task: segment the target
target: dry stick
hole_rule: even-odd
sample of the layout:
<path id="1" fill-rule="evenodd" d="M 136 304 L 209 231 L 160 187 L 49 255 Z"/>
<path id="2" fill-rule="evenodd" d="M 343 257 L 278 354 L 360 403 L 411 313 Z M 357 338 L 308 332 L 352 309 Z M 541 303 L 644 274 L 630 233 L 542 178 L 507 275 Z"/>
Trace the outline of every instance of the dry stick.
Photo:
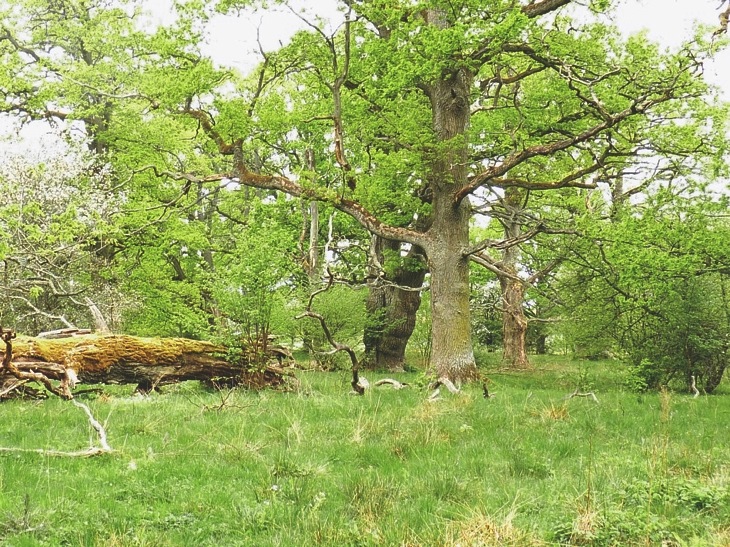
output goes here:
<path id="1" fill-rule="evenodd" d="M 394 390 L 399 390 L 409 386 L 409 384 L 400 382 L 394 379 L 386 378 L 387 379 L 382 379 L 374 383 L 375 386 L 387 385 L 391 385 Z"/>
<path id="2" fill-rule="evenodd" d="M 0 447 L 0 452 L 13 452 L 34 453 L 43 455 L 69 457 L 90 457 L 114 452 L 107 441 L 107 436 L 104 428 L 101 423 L 96 420 L 87 405 L 86 405 L 75 400 L 71 400 L 74 405 L 83 409 L 86 414 L 93 429 L 98 433 L 100 447 L 90 446 L 88 449 L 79 451 L 64 451 L 49 449 L 29 449 L 10 447 Z"/>
<path id="3" fill-rule="evenodd" d="M 87 405 L 74 399 L 72 403 L 76 406 L 83 409 L 87 416 L 90 424 L 98 434 L 101 447 L 101 453 L 107 452 L 111 452 L 112 450 L 107 441 L 107 435 L 101 423 L 96 420 Z M 94 449 L 91 446 L 89 450 Z"/>
<path id="4" fill-rule="evenodd" d="M 565 397 L 566 400 L 571 399 L 575 397 L 589 397 L 593 399 L 595 403 L 599 404 L 599 401 L 594 393 L 595 392 L 580 392 L 577 388 L 574 392 Z"/>
<path id="5" fill-rule="evenodd" d="M 11 392 L 21 387 L 30 380 L 21 380 L 15 379 L 15 381 L 10 385 L 6 387 L 0 391 L 0 399 Z"/>

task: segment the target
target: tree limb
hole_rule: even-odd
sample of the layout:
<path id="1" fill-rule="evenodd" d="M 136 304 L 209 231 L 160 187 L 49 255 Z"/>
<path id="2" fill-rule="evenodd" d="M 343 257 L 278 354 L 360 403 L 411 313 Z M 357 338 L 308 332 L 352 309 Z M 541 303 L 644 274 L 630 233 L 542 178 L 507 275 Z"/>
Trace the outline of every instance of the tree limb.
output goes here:
<path id="1" fill-rule="evenodd" d="M 352 380 L 351 385 L 354 391 L 359 395 L 364 395 L 365 390 L 368 385 L 366 380 L 359 377 L 359 361 L 353 349 L 348 345 L 337 342 L 334 338 L 324 318 L 321 314 L 312 311 L 313 300 L 316 296 L 330 290 L 334 283 L 334 277 L 328 269 L 328 281 L 327 285 L 311 293 L 305 311 L 296 317 L 296 319 L 301 319 L 305 317 L 309 317 L 318 321 L 326 338 L 330 345 L 334 348 L 332 354 L 343 351 L 347 353 L 351 363 Z"/>

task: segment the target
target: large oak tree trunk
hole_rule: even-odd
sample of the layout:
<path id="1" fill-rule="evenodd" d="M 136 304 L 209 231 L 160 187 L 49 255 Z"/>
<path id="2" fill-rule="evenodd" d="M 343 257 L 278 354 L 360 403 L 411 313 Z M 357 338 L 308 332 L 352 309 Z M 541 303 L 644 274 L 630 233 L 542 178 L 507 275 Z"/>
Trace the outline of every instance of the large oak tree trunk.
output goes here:
<path id="1" fill-rule="evenodd" d="M 457 199 L 456 195 L 468 182 L 469 155 L 464 136 L 470 124 L 470 90 L 474 76 L 465 68 L 457 68 L 444 74 L 442 78 L 426 87 L 431 104 L 434 130 L 438 146 L 433 158 L 429 183 L 433 195 L 431 220 L 432 224 L 428 231 L 429 239 L 426 248 L 431 279 L 432 303 L 432 347 L 431 364 L 439 376 L 455 381 L 469 380 L 478 377 L 471 338 L 469 268 L 469 257 L 465 254 L 469 246 L 469 222 L 471 214 L 469 199 Z M 425 16 L 428 22 L 440 28 L 448 26 L 446 14 L 442 11 L 428 9 Z"/>
<path id="2" fill-rule="evenodd" d="M 432 307 L 432 346 L 431 365 L 439 377 L 446 377 L 455 382 L 474 379 L 478 376 L 472 346 L 469 301 L 470 296 L 468 259 L 455 252 L 451 246 L 445 244 L 440 250 L 435 249 L 429 253 L 429 264 L 431 275 Z"/>
<path id="3" fill-rule="evenodd" d="M 13 344 L 12 362 L 18 370 L 40 373 L 49 379 L 67 382 L 71 379 L 71 388 L 76 381 L 88 384 L 136 384 L 141 391 L 147 391 L 157 386 L 188 380 L 198 380 L 211 383 L 235 384 L 250 387 L 282 384 L 286 371 L 273 363 L 253 368 L 245 357 L 233 363 L 225 359 L 227 348 L 207 342 L 176 338 L 141 338 L 121 335 L 103 336 L 90 335 L 57 339 L 47 339 L 20 337 Z M 0 369 L 0 380 L 9 380 L 9 371 Z M 272 359 L 277 360 L 277 354 L 272 353 Z"/>
<path id="4" fill-rule="evenodd" d="M 392 371 L 402 371 L 406 360 L 406 347 L 415 327 L 417 314 L 421 301 L 420 287 L 424 282 L 426 267 L 418 262 L 418 252 L 413 248 L 405 260 L 383 280 L 377 275 L 381 272 L 375 272 L 376 280 L 370 284 L 367 303 L 368 321 L 364 334 L 365 356 L 363 360 L 363 367 Z M 382 264 L 385 258 L 384 251 L 400 252 L 400 243 L 374 236 L 373 254 L 378 263 Z"/>

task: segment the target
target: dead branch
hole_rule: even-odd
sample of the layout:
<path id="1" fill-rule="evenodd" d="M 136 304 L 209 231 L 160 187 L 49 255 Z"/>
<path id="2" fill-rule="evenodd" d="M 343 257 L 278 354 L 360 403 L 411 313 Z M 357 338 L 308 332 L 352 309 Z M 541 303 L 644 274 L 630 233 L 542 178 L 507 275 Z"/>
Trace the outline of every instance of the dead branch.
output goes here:
<path id="1" fill-rule="evenodd" d="M 12 447 L 0 447 L 0 452 L 13 452 L 34 453 L 49 456 L 74 457 L 90 457 L 114 452 L 108 443 L 106 431 L 100 422 L 96 420 L 88 406 L 73 399 L 72 403 L 83 410 L 87 417 L 91 426 L 96 432 L 98 436 L 100 446 L 94 446 L 93 444 L 85 450 L 77 451 L 65 451 L 50 449 L 28 449 Z"/>
<path id="2" fill-rule="evenodd" d="M 566 396 L 564 399 L 567 400 L 571 399 L 575 397 L 588 397 L 592 398 L 595 403 L 599 404 L 599 401 L 594 393 L 595 392 L 580 392 L 577 388 L 574 392 Z"/>
<path id="3" fill-rule="evenodd" d="M 403 389 L 409 386 L 409 384 L 400 382 L 394 379 L 386 378 L 387 379 L 382 379 L 374 383 L 375 386 L 390 385 L 392 386 L 394 390 L 398 390 Z"/>
<path id="4" fill-rule="evenodd" d="M 32 370 L 22 371 L 13 362 L 13 346 L 12 342 L 16 337 L 16 333 L 11 329 L 5 329 L 0 326 L 0 337 L 5 345 L 5 350 L 0 371 L 3 375 L 9 374 L 18 380 L 25 380 L 40 383 L 50 392 L 64 399 L 68 400 L 73 398 L 70 390 L 75 381 L 75 376 L 64 375 L 59 387 L 54 386 L 48 377 L 41 373 Z"/>
<path id="5" fill-rule="evenodd" d="M 6 396 L 13 391 L 16 390 L 25 384 L 30 380 L 18 380 L 16 379 L 11 381 L 4 385 L 2 390 L 0 390 L 0 400 Z"/>
<path id="6" fill-rule="evenodd" d="M 66 328 L 49 331 L 41 332 L 35 337 L 45 339 L 55 339 L 86 335 L 92 333 L 91 329 Z"/>
<path id="7" fill-rule="evenodd" d="M 99 438 L 99 444 L 102 446 L 98 449 L 96 449 L 92 446 L 88 450 L 101 450 L 95 453 L 100 453 L 111 452 L 112 450 L 107 441 L 107 436 L 104 428 L 101 423 L 96 420 L 87 405 L 76 400 L 71 401 L 76 406 L 83 409 L 89 420 L 90 424 L 97 433 Z"/>
<path id="8" fill-rule="evenodd" d="M 698 389 L 696 385 L 696 379 L 695 375 L 691 375 L 691 384 L 690 388 L 693 394 L 693 398 L 695 398 L 699 396 L 700 395 L 700 391 Z"/>
<path id="9" fill-rule="evenodd" d="M 312 305 L 316 296 L 325 292 L 333 286 L 334 280 L 334 276 L 328 267 L 328 281 L 326 286 L 311 293 L 305 311 L 296 317 L 296 319 L 301 319 L 305 317 L 309 317 L 318 321 L 327 340 L 333 348 L 333 354 L 342 351 L 347 353 L 351 363 L 352 380 L 351 385 L 356 394 L 360 395 L 364 395 L 365 391 L 370 385 L 365 378 L 360 378 L 359 373 L 359 361 L 353 349 L 348 345 L 337 342 L 334 338 L 324 318 L 321 314 L 312 311 Z"/>

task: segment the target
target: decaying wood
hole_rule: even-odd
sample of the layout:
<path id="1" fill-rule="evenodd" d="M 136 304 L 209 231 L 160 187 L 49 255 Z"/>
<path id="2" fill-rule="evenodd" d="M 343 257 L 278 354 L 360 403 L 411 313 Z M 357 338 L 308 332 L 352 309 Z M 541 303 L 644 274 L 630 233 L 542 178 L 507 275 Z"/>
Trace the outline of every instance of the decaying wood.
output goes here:
<path id="1" fill-rule="evenodd" d="M 696 385 L 696 379 L 695 375 L 691 375 L 691 384 L 690 388 L 693 394 L 694 399 L 700 395 L 700 391 L 698 389 Z"/>
<path id="2" fill-rule="evenodd" d="M 83 409 L 88 419 L 90 424 L 97 433 L 101 447 L 90 446 L 86 451 L 70 452 L 42 449 L 0 448 L 0 452 L 15 452 L 19 451 L 40 453 L 44 455 L 77 456 L 82 456 L 86 457 L 111 452 L 112 450 L 107 440 L 106 432 L 101 423 L 96 420 L 87 405 L 74 400 L 72 404 Z M 42 377 L 41 383 L 48 388 L 49 380 L 39 373 L 35 373 L 31 378 L 17 370 L 13 362 L 13 341 L 16 337 L 15 332 L 9 329 L 3 329 L 0 325 L 0 338 L 5 346 L 0 367 L 0 375 L 12 374 L 15 385 L 22 384 L 30 380 L 38 381 L 38 376 Z M 66 379 L 76 378 L 72 371 L 65 375 Z M 62 381 L 61 385 L 68 390 L 69 382 Z"/>
<path id="3" fill-rule="evenodd" d="M 91 446 L 85 450 L 73 451 L 66 451 L 51 449 L 29 449 L 14 447 L 0 447 L 0 452 L 15 452 L 34 453 L 47 456 L 78 457 L 90 457 L 114 452 L 107 441 L 107 435 L 105 430 L 101 423 L 96 420 L 88 406 L 73 399 L 72 403 L 83 410 L 87 416 L 90 424 L 97 434 L 99 438 L 99 442 L 100 446 Z"/>
<path id="4" fill-rule="evenodd" d="M 41 383 L 48 391 L 69 400 L 76 383 L 95 384 L 134 384 L 141 391 L 148 391 L 162 385 L 188 380 L 198 380 L 213 384 L 217 382 L 252 387 L 284 384 L 284 377 L 293 374 L 274 363 L 252 368 L 245 358 L 236 363 L 226 360 L 226 347 L 207 342 L 176 338 L 142 338 L 123 335 L 88 335 L 63 338 L 38 338 L 18 337 L 15 341 L 12 359 L 5 363 L 0 371 L 0 394 L 8 388 L 8 382 L 29 381 Z M 287 352 L 283 349 L 272 348 L 271 361 L 279 361 Z"/>
<path id="5" fill-rule="evenodd" d="M 91 329 L 66 328 L 60 329 L 38 333 L 37 338 L 49 339 L 66 338 L 74 336 L 79 336 L 88 335 L 92 333 Z"/>
<path id="6" fill-rule="evenodd" d="M 394 379 L 386 378 L 387 379 L 382 379 L 374 383 L 375 386 L 390 385 L 392 386 L 394 390 L 399 390 L 405 388 L 409 386 L 409 384 L 400 382 Z"/>

